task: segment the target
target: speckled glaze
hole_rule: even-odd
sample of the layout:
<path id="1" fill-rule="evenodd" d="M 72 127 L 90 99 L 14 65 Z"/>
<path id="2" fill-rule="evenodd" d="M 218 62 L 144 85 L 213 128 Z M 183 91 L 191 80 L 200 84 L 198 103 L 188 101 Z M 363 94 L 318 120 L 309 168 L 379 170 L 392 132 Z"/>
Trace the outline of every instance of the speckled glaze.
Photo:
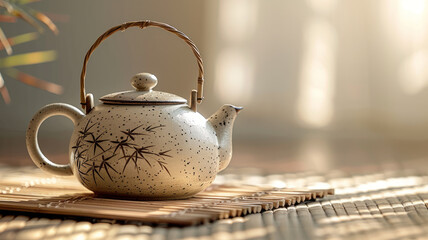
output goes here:
<path id="1" fill-rule="evenodd" d="M 164 98 L 143 102 L 141 96 L 157 97 L 157 93 L 151 90 L 156 84 L 152 79 L 148 81 L 139 75 L 141 82 L 135 76 L 131 81 L 136 89 L 128 94 L 115 94 L 126 97 L 126 101 L 120 102 L 120 99 L 108 98 L 105 103 L 96 106 L 86 115 L 76 108 L 66 104 L 51 104 L 41 109 L 33 118 L 27 131 L 27 147 L 31 157 L 38 167 L 54 174 L 65 175 L 74 174 L 85 187 L 98 194 L 129 198 L 148 199 L 177 199 L 188 198 L 203 190 L 211 184 L 217 173 L 227 167 L 232 157 L 232 129 L 234 120 L 240 108 L 226 104 L 207 120 L 173 95 L 171 99 L 176 102 L 169 102 Z M 48 160 L 41 152 L 37 143 L 37 134 L 40 124 L 47 118 L 54 115 L 63 115 L 69 117 L 75 124 L 69 147 L 70 165 L 57 165 Z M 111 104 L 117 100 L 117 104 Z M 142 81 L 148 82 L 149 86 Z"/>

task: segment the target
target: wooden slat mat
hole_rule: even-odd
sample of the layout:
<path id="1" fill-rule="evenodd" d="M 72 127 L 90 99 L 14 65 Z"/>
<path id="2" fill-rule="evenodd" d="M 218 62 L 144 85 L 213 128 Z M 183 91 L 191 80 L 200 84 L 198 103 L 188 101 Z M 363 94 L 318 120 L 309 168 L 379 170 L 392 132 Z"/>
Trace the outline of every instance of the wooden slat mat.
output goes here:
<path id="1" fill-rule="evenodd" d="M 287 186 L 296 188 L 313 187 L 329 187 L 335 189 L 335 194 L 315 201 L 311 201 L 239 217 L 224 219 L 205 224 L 182 227 L 156 225 L 152 226 L 131 221 L 99 220 L 55 216 L 47 218 L 46 215 L 19 215 L 14 212 L 0 211 L 0 240 L 14 239 L 35 240 L 79 239 L 104 240 L 108 239 L 147 240 L 173 239 L 190 240 L 202 239 L 207 240 L 222 239 L 293 239 L 356 239 L 428 239 L 428 172 L 426 168 L 426 159 L 422 159 L 413 169 L 407 166 L 390 164 L 386 166 L 377 165 L 358 169 L 359 173 L 343 170 L 331 170 L 325 173 L 315 172 L 306 172 L 275 174 L 269 174 L 257 169 L 231 169 L 216 178 L 216 184 L 221 185 L 225 183 L 239 185 L 251 182 L 261 187 L 282 187 Z M 18 178 L 29 186 L 40 184 L 50 185 L 56 179 L 47 179 L 40 181 L 47 175 L 38 175 L 39 183 L 32 178 L 26 179 L 27 173 L 36 174 L 33 168 L 7 168 L 0 166 L 0 178 L 4 182 L 12 183 Z M 71 180 L 68 187 L 73 186 Z M 10 188 L 4 191 L 14 190 Z"/>
<path id="2" fill-rule="evenodd" d="M 236 186 L 223 184 L 219 185 L 213 185 L 206 190 L 189 199 L 183 200 L 155 201 L 137 201 L 96 197 L 72 178 L 61 178 L 53 177 L 33 168 L 21 169 L 13 169 L 1 168 L 0 173 L 0 210 L 15 211 L 74 216 L 132 221 L 139 221 L 147 223 L 161 223 L 177 225 L 193 225 L 227 218 L 244 216 L 248 214 L 260 212 L 288 206 L 333 194 L 333 189 L 326 188 L 322 189 L 298 188 L 277 188 L 247 185 Z"/>

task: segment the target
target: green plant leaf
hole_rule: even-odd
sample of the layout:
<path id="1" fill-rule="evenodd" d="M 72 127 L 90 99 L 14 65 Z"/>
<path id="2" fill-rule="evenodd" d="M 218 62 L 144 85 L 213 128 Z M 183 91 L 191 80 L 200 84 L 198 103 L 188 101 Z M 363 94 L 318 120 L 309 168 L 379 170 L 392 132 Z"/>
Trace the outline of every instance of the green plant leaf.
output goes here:
<path id="1" fill-rule="evenodd" d="M 11 55 L 12 53 L 12 49 L 8 39 L 6 37 L 2 29 L 0 27 L 0 41 L 2 44 L 2 45 L 6 51 L 8 55 Z"/>
<path id="2" fill-rule="evenodd" d="M 58 30 L 56 26 L 49 17 L 48 17 L 44 14 L 38 11 L 32 9 L 28 11 L 33 15 L 31 16 L 33 16 L 48 27 L 54 34 L 58 34 L 59 31 Z"/>
<path id="3" fill-rule="evenodd" d="M 0 22 L 2 22 L 15 23 L 17 18 L 17 17 L 9 15 L 0 14 Z"/>
<path id="4" fill-rule="evenodd" d="M 41 51 L 22 54 L 6 57 L 2 59 L 0 59 L 0 68 L 6 68 L 19 66 L 37 64 L 52 61 L 56 59 L 56 52 L 52 50 L 48 50 L 50 51 Z"/>
<path id="5" fill-rule="evenodd" d="M 12 68 L 8 68 L 4 70 L 3 70 L 7 75 L 20 81 L 26 84 L 58 95 L 62 94 L 63 90 L 62 86 L 59 85 L 54 83 L 48 82 L 44 80 L 37 78 L 33 76 L 20 71 L 18 69 Z"/>
<path id="6" fill-rule="evenodd" d="M 41 1 L 39 0 L 15 0 L 15 2 L 17 2 L 19 4 L 23 5 L 28 4 L 34 2 Z"/>
<path id="7" fill-rule="evenodd" d="M 24 10 L 19 7 L 15 4 L 9 2 L 10 6 L 12 6 L 12 9 L 7 9 L 9 13 L 13 15 L 21 18 L 34 27 L 41 33 L 45 31 L 44 30 L 43 27 L 39 24 L 35 18 L 34 18 Z"/>
<path id="8" fill-rule="evenodd" d="M 33 33 L 27 33 L 19 35 L 14 37 L 8 38 L 8 43 L 9 41 L 10 46 L 13 46 L 24 43 L 34 40 L 38 38 L 39 34 L 35 32 L 31 32 Z M 3 43 L 1 46 L 0 44 L 0 49 L 1 51 L 4 47 Z"/>
<path id="9" fill-rule="evenodd" d="M 4 80 L 0 72 L 0 95 L 1 95 L 3 99 L 6 104 L 9 104 L 11 100 L 10 97 L 9 93 L 5 85 L 4 84 Z"/>

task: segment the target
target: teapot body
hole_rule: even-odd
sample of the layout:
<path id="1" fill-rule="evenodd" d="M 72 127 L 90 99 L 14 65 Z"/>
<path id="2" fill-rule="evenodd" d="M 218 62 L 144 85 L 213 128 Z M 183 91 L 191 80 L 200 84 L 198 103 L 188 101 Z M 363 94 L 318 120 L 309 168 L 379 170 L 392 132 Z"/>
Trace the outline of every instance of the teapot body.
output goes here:
<path id="1" fill-rule="evenodd" d="M 193 111 L 185 104 L 171 105 L 117 105 L 101 104 L 96 106 L 83 118 L 77 123 L 70 142 L 69 150 L 72 172 L 84 186 L 98 194 L 144 199 L 179 199 L 189 197 L 203 190 L 211 184 L 217 174 L 219 166 L 219 146 L 215 131 L 211 125 L 202 115 Z"/>
<path id="2" fill-rule="evenodd" d="M 71 105 L 60 103 L 50 104 L 40 109 L 34 116 L 27 129 L 26 140 L 27 149 L 32 160 L 38 167 L 49 173 L 64 176 L 74 175 L 87 188 L 97 194 L 117 197 L 160 200 L 188 198 L 208 187 L 214 180 L 217 173 L 227 167 L 232 157 L 232 133 L 233 123 L 240 108 L 226 103 L 210 117 L 206 119 L 196 111 L 203 98 L 204 71 L 202 58 L 196 45 L 182 32 L 167 24 L 148 20 L 141 21 L 129 22 L 110 28 L 92 44 L 85 56 L 80 77 L 80 104 L 85 113 Z M 134 90 L 111 93 L 100 98 L 101 104 L 95 106 L 93 94 L 86 92 L 85 85 L 87 66 L 91 54 L 103 41 L 116 32 L 121 32 L 131 27 L 138 27 L 142 29 L 149 27 L 158 27 L 174 34 L 186 42 L 194 54 L 198 68 L 197 89 L 191 91 L 189 106 L 187 100 L 174 94 L 152 90 L 157 84 L 157 79 L 152 73 L 138 73 L 131 78 L 131 83 Z M 70 162 L 66 164 L 56 164 L 44 156 L 40 149 L 37 138 L 40 125 L 48 118 L 57 115 L 65 116 L 73 122 L 74 128 L 69 147 Z"/>

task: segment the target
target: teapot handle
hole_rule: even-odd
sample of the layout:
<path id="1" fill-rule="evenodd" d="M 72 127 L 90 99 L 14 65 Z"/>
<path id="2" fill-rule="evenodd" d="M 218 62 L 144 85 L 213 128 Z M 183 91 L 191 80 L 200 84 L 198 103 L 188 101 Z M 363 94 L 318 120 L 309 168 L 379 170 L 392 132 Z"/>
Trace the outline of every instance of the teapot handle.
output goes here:
<path id="1" fill-rule="evenodd" d="M 70 164 L 60 165 L 52 162 L 44 156 L 39 147 L 37 137 L 39 128 L 42 123 L 48 118 L 52 116 L 59 115 L 65 116 L 72 120 L 75 126 L 79 123 L 80 119 L 81 119 L 85 116 L 80 110 L 73 106 L 66 104 L 58 103 L 50 104 L 46 106 L 41 109 L 35 114 L 28 127 L 26 134 L 26 141 L 27 149 L 31 158 L 36 165 L 43 170 L 53 174 L 65 176 L 73 174 Z"/>
<path id="2" fill-rule="evenodd" d="M 93 107 L 92 94 L 86 94 L 85 87 L 85 81 L 87 64 L 90 57 L 94 50 L 106 39 L 114 33 L 118 31 L 123 31 L 131 27 L 139 27 L 142 29 L 152 26 L 161 28 L 174 34 L 185 41 L 191 48 L 197 60 L 198 67 L 199 69 L 199 73 L 197 82 L 198 86 L 198 90 L 193 90 L 191 95 L 192 97 L 191 102 L 196 102 L 201 103 L 203 99 L 203 93 L 204 73 L 203 62 L 200 54 L 198 49 L 191 39 L 187 37 L 184 33 L 169 25 L 164 23 L 147 20 L 130 22 L 129 22 L 113 27 L 108 30 L 97 39 L 88 51 L 84 59 L 83 66 L 81 74 L 80 83 L 80 99 L 82 107 L 88 113 Z"/>

